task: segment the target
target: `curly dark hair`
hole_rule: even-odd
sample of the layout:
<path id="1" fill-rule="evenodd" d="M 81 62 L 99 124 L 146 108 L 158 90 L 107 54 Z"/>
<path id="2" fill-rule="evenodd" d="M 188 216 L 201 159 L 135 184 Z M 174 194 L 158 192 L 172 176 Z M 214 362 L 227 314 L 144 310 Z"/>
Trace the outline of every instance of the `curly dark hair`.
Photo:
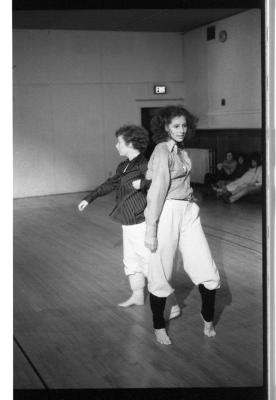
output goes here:
<path id="1" fill-rule="evenodd" d="M 192 114 L 186 109 L 181 105 L 169 105 L 159 109 L 154 116 L 151 121 L 151 129 L 153 133 L 152 139 L 156 144 L 161 142 L 168 141 L 169 136 L 165 129 L 165 125 L 171 124 L 172 119 L 176 117 L 183 116 L 186 118 L 187 126 L 188 127 L 183 144 L 187 141 L 192 137 L 195 131 L 197 122 L 198 122 L 198 118 Z"/>
<path id="2" fill-rule="evenodd" d="M 132 144 L 134 148 L 142 153 L 145 152 L 148 146 L 149 142 L 149 134 L 146 129 L 141 126 L 139 126 L 131 124 L 132 125 L 125 125 L 121 127 L 115 132 L 115 136 L 117 137 L 122 136 L 125 141 L 127 144 L 132 143 Z"/>

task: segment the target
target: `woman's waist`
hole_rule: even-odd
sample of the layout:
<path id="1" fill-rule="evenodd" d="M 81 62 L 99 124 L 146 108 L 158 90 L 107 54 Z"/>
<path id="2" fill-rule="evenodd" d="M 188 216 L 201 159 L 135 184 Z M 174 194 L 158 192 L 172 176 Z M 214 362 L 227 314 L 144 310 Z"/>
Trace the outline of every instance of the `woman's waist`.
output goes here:
<path id="1" fill-rule="evenodd" d="M 182 183 L 180 182 L 184 182 L 190 179 L 190 169 L 182 167 L 183 168 L 179 168 L 171 169 L 169 172 L 169 174 L 171 182 L 176 184 L 178 185 Z M 145 178 L 149 180 L 152 180 L 152 178 L 154 175 L 153 170 L 152 170 L 149 168 L 146 173 Z"/>
<path id="2" fill-rule="evenodd" d="M 119 191 L 117 192 L 115 209 L 123 209 L 126 207 L 132 211 L 134 213 L 140 212 L 142 209 L 143 211 L 146 206 L 146 194 L 140 191 L 138 191 L 134 189 L 134 190 L 128 192 L 124 191 Z"/>
<path id="3" fill-rule="evenodd" d="M 183 202 L 183 201 L 194 202 L 196 200 L 192 192 L 188 194 L 184 197 L 168 197 L 167 196 L 166 201 L 170 201 Z"/>
<path id="4" fill-rule="evenodd" d="M 175 187 L 171 186 L 167 194 L 166 199 L 167 200 L 171 199 L 172 200 L 184 200 L 190 198 L 191 195 L 192 197 L 193 190 L 189 184 L 185 185 L 178 186 Z"/>

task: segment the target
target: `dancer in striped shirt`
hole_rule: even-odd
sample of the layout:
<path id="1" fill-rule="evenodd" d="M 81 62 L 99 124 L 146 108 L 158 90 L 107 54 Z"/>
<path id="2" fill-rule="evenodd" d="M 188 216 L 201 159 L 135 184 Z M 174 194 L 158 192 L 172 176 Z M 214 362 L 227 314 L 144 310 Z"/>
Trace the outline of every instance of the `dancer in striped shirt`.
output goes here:
<path id="1" fill-rule="evenodd" d="M 142 186 L 139 191 L 135 189 L 132 184 L 134 180 L 141 179 L 143 183 L 147 167 L 147 160 L 143 154 L 148 146 L 149 139 L 148 132 L 142 127 L 134 125 L 125 125 L 116 131 L 117 142 L 116 147 L 120 155 L 126 157 L 126 160 L 121 162 L 117 167 L 115 175 L 109 178 L 99 186 L 90 192 L 78 205 L 79 211 L 83 211 L 92 201 L 113 191 L 116 191 L 116 204 L 110 215 L 113 220 L 122 224 L 123 238 L 123 258 L 125 274 L 128 276 L 132 293 L 129 299 L 119 304 L 122 307 L 128 307 L 132 305 L 144 305 L 144 294 L 145 278 L 147 277 L 148 269 L 149 250 L 144 245 L 145 230 L 146 228 L 145 223 L 144 210 L 146 206 L 146 190 Z"/>

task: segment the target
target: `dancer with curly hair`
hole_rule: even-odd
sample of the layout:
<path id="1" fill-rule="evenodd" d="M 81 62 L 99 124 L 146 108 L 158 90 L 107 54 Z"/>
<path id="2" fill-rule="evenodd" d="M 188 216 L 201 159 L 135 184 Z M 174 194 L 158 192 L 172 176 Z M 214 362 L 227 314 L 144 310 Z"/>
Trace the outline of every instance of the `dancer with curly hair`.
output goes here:
<path id="1" fill-rule="evenodd" d="M 195 130 L 197 120 L 191 113 L 181 106 L 168 106 L 160 109 L 156 116 L 152 119 L 151 128 L 156 146 L 149 161 L 146 177 L 151 183 L 147 196 L 147 206 L 145 211 L 146 225 L 145 245 L 150 251 L 148 279 L 148 289 L 150 293 L 150 303 L 153 316 L 153 326 L 157 342 L 167 345 L 172 344 L 165 328 L 164 310 L 167 298 L 175 291 L 170 284 L 173 268 L 173 262 L 178 247 L 182 253 L 184 269 L 194 284 L 198 286 L 202 300 L 201 315 L 203 319 L 205 336 L 212 337 L 216 334 L 213 323 L 216 289 L 220 287 L 220 280 L 219 273 L 213 259 L 201 225 L 198 205 L 194 202 L 193 191 L 190 185 L 191 162 L 185 149 L 185 141 L 192 135 Z"/>
<path id="2" fill-rule="evenodd" d="M 121 162 L 117 167 L 115 175 L 109 178 L 103 183 L 87 195 L 78 205 L 79 211 L 83 211 L 92 201 L 113 191 L 116 191 L 116 204 L 110 215 L 115 221 L 122 224 L 123 238 L 123 254 L 124 270 L 129 279 L 130 286 L 132 291 L 130 298 L 118 305 L 122 307 L 128 307 L 134 305 L 144 305 L 144 293 L 145 279 L 147 275 L 148 266 L 149 250 L 144 246 L 145 225 L 144 210 L 146 206 L 146 192 L 143 190 L 136 191 L 131 182 L 140 178 L 144 178 L 147 168 L 147 160 L 143 154 L 147 148 L 149 140 L 148 132 L 142 127 L 134 125 L 124 125 L 114 133 L 117 138 L 116 148 L 121 156 L 126 157 L 126 160 Z"/>

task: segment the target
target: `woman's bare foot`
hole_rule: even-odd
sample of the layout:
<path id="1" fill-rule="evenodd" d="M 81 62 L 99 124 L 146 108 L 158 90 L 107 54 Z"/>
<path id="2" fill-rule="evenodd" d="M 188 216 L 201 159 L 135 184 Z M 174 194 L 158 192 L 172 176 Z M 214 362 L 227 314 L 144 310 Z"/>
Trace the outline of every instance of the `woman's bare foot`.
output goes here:
<path id="1" fill-rule="evenodd" d="M 156 329 L 154 330 L 157 341 L 158 342 L 162 344 L 169 345 L 171 344 L 171 341 L 169 337 L 166 332 L 165 328 L 160 328 L 162 329 Z"/>
<path id="2" fill-rule="evenodd" d="M 144 305 L 144 294 L 139 295 L 135 294 L 131 294 L 133 295 L 127 300 L 123 302 L 118 304 L 118 306 L 123 307 L 129 307 L 133 305 Z"/>
<path id="3" fill-rule="evenodd" d="M 216 334 L 212 320 L 211 322 L 206 322 L 202 317 L 204 324 L 204 334 L 209 337 L 214 337 Z"/>

